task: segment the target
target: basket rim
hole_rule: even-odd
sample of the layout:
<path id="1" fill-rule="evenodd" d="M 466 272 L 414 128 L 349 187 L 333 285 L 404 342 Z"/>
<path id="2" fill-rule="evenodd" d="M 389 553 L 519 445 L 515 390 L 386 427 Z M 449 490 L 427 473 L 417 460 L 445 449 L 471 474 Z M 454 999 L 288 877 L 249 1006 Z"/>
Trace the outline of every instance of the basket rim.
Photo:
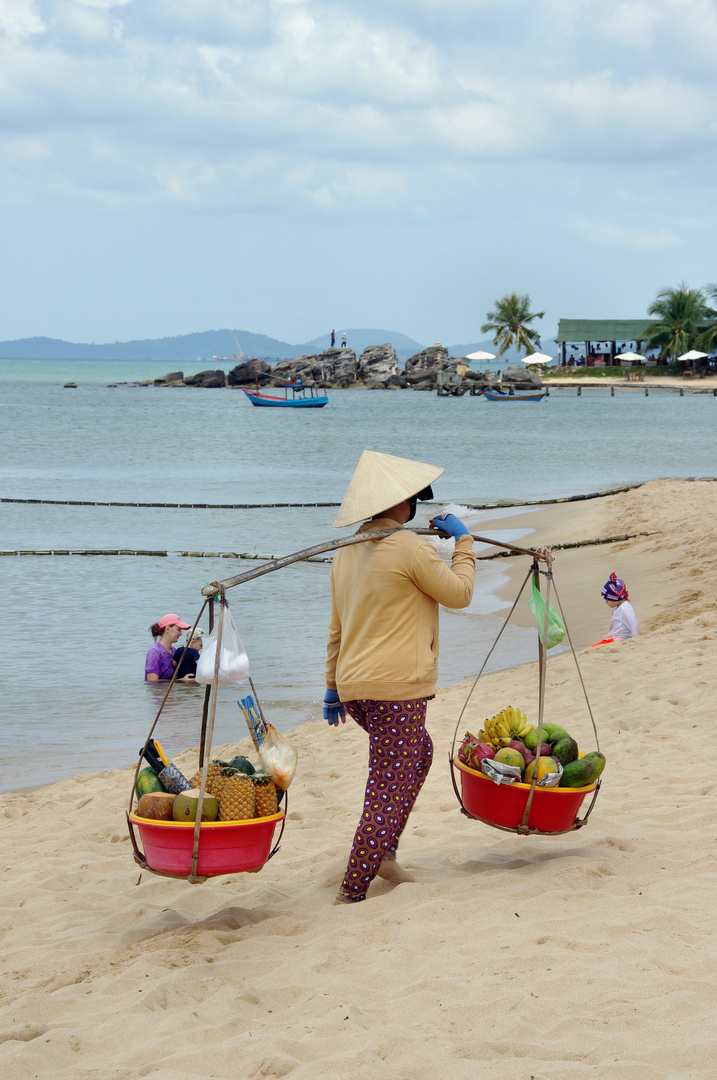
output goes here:
<path id="1" fill-rule="evenodd" d="M 536 793 L 544 794 L 569 795 L 594 790 L 597 785 L 597 778 L 588 785 L 580 787 L 559 787 L 549 788 L 536 786 Z M 457 757 L 452 760 L 456 767 L 465 772 L 489 783 L 494 783 L 485 774 L 469 767 L 462 762 Z M 531 785 L 520 781 L 516 781 L 508 786 L 512 788 L 530 789 Z"/>
<path id="2" fill-rule="evenodd" d="M 248 819 L 240 819 L 227 821 L 201 822 L 200 830 L 217 828 L 222 829 L 228 827 L 245 827 L 264 823 L 277 822 L 283 819 L 285 815 L 282 810 L 273 815 Z M 186 822 L 166 821 L 144 818 L 131 811 L 129 815 L 130 820 L 139 825 L 146 825 L 184 829 L 195 829 L 195 821 Z"/>

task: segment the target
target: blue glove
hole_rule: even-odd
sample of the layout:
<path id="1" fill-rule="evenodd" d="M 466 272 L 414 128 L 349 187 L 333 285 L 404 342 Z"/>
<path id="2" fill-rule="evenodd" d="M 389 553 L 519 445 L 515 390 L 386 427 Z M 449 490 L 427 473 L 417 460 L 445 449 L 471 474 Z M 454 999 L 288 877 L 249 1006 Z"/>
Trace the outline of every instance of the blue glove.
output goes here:
<path id="1" fill-rule="evenodd" d="M 327 689 L 324 699 L 323 712 L 323 718 L 327 720 L 330 725 L 338 725 L 339 721 L 339 717 L 345 717 L 345 710 L 342 705 L 337 691 Z"/>
<path id="2" fill-rule="evenodd" d="M 470 531 L 458 517 L 452 514 L 448 513 L 437 516 L 430 521 L 430 527 L 437 529 L 455 538 L 456 540 L 464 536 L 471 536 Z"/>

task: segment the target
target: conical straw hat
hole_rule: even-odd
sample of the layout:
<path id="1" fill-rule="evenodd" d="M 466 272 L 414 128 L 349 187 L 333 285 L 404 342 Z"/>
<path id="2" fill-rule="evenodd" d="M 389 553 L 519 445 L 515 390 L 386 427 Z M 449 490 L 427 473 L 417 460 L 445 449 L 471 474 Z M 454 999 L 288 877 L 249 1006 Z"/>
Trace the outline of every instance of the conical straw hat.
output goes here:
<path id="1" fill-rule="evenodd" d="M 445 470 L 428 464 L 381 453 L 365 450 L 362 454 L 345 495 L 334 524 L 338 529 L 370 518 L 417 494 L 436 480 Z"/>

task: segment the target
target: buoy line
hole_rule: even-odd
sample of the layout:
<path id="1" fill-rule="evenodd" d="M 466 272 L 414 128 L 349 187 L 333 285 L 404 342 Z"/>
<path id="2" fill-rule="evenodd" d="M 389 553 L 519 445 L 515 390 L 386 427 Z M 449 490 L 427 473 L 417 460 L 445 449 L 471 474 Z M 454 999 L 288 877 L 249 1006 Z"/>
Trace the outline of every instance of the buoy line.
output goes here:
<path id="1" fill-rule="evenodd" d="M 187 551 L 113 549 L 48 549 L 40 550 L 23 549 L 19 550 L 0 550 L 0 557 L 5 556 L 125 556 L 166 557 L 173 556 L 202 559 L 209 558 L 238 559 L 256 561 L 272 561 L 284 558 L 275 554 L 261 553 L 207 552 Z M 633 533 L 551 545 L 552 550 L 561 550 L 621 542 L 652 534 L 645 532 Z M 477 561 L 487 561 L 499 558 L 511 557 L 512 551 L 502 551 L 489 555 L 477 556 Z M 316 563 L 331 563 L 334 558 L 322 556 L 310 556 L 301 561 Z"/>
<path id="2" fill-rule="evenodd" d="M 238 510 L 301 508 L 332 508 L 340 506 L 340 502 L 264 503 L 221 504 L 195 503 L 172 503 L 71 500 L 0 497 L 0 503 L 13 504 L 144 508 L 195 509 L 212 510 L 219 509 Z M 477 510 L 512 509 L 522 507 L 545 506 L 607 497 L 639 488 L 646 483 L 661 480 L 669 480 L 675 482 L 716 482 L 717 477 L 707 476 L 703 477 L 662 477 L 583 494 L 536 500 L 514 502 L 506 501 L 477 504 L 473 503 L 465 503 L 468 509 Z M 440 502 L 434 500 L 423 505 L 428 506 L 442 506 L 446 504 L 446 499 Z"/>

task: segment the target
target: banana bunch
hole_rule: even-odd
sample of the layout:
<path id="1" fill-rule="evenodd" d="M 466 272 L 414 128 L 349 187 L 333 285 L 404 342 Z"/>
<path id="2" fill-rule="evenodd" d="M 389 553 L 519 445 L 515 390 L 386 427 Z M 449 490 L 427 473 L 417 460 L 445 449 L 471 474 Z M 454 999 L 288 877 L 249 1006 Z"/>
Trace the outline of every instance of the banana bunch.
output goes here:
<path id="1" fill-rule="evenodd" d="M 519 709 L 509 706 L 489 720 L 484 721 L 484 726 L 479 733 L 478 738 L 480 742 L 488 743 L 496 749 L 508 746 L 515 739 L 522 739 L 529 731 L 533 730 L 534 725 L 528 724 L 526 716 Z"/>

